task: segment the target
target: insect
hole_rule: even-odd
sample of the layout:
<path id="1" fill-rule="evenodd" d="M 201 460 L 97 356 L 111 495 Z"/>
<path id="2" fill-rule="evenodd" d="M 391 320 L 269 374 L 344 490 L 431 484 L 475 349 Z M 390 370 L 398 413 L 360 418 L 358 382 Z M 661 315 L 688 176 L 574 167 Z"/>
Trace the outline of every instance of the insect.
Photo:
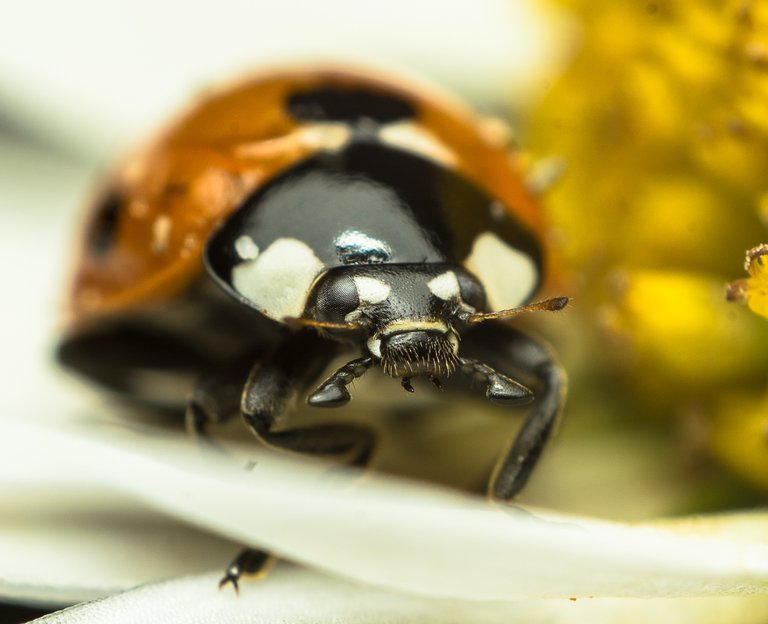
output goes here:
<path id="1" fill-rule="evenodd" d="M 278 72 L 256 77 L 209 94 L 116 171 L 87 217 L 71 295 L 72 320 L 57 354 L 65 365 L 135 402 L 172 407 L 186 394 L 187 422 L 196 431 L 239 414 L 259 439 L 270 445 L 307 454 L 344 455 L 352 464 L 366 465 L 374 448 L 374 433 L 360 425 L 320 424 L 299 428 L 285 424 L 284 411 L 292 397 L 304 395 L 311 406 L 336 407 L 350 401 L 349 383 L 377 365 L 412 393 L 412 379 L 421 376 L 439 387 L 447 376 L 466 378 L 465 386 L 504 406 L 532 405 L 511 447 L 499 461 L 487 488 L 492 499 L 508 501 L 525 485 L 555 424 L 563 399 L 564 375 L 546 348 L 502 321 L 523 311 L 559 310 L 569 301 L 564 297 L 529 303 L 541 284 L 544 259 L 541 211 L 506 149 L 467 109 L 447 96 L 378 76 L 332 68 Z M 258 551 L 247 551 L 232 564 L 224 580 L 236 584 L 241 572 L 256 570 L 265 561 Z M 328 375 L 330 362 L 344 352 L 353 359 Z"/>

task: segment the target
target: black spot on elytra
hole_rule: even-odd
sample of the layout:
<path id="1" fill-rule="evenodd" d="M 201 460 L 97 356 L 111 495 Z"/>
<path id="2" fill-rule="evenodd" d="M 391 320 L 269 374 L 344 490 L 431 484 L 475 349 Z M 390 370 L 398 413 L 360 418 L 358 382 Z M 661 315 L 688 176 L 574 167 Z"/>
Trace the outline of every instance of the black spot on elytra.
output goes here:
<path id="1" fill-rule="evenodd" d="M 293 94 L 287 101 L 287 108 L 290 115 L 299 120 L 316 121 L 358 122 L 363 118 L 382 124 L 413 118 L 416 114 L 413 105 L 400 97 L 389 94 L 362 89 L 356 89 L 337 87 L 325 87 Z"/>
<path id="2" fill-rule="evenodd" d="M 123 204 L 123 197 L 115 191 L 111 191 L 103 197 L 95 212 L 89 231 L 87 243 L 90 250 L 95 256 L 103 256 L 110 250 L 116 238 L 120 214 Z"/>

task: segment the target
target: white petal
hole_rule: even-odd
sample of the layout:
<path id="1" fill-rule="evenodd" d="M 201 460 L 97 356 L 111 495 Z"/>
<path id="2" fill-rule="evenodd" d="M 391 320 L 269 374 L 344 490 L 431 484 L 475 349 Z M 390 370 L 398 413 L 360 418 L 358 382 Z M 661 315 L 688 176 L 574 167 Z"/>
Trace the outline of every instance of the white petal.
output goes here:
<path id="1" fill-rule="evenodd" d="M 135 432 L 128 440 L 89 440 L 49 428 L 7 423 L 0 426 L 0 485 L 34 488 L 55 483 L 63 490 L 87 486 L 120 491 L 199 527 L 210 529 L 237 541 L 264 547 L 282 556 L 381 587 L 413 593 L 478 600 L 508 600 L 533 597 L 684 596 L 767 591 L 768 547 L 758 539 L 695 538 L 659 529 L 622 525 L 540 513 L 533 515 L 492 507 L 480 499 L 374 475 L 358 482 L 353 477 L 262 452 L 250 452 L 259 459 L 251 471 L 214 452 L 204 452 L 188 443 Z M 50 448 L 57 448 L 68 461 L 50 460 Z"/>
<path id="2" fill-rule="evenodd" d="M 262 582 L 245 584 L 238 597 L 231 590 L 217 591 L 217 574 L 185 578 L 148 586 L 92 603 L 82 605 L 41 619 L 40 624 L 123 624 L 172 624 L 225 621 L 229 624 L 263 624 L 281 622 L 300 622 L 304 624 L 335 622 L 362 624 L 455 624 L 506 624 L 517 621 L 535 624 L 586 622 L 590 624 L 609 624 L 617 622 L 662 622 L 666 624 L 722 624 L 762 624 L 768 616 L 768 597 L 677 599 L 606 599 L 497 602 L 484 603 L 408 595 L 362 586 L 287 565 L 282 563 Z"/>
<path id="3" fill-rule="evenodd" d="M 221 568 L 238 552 L 240 546 L 210 533 L 201 531 L 137 504 L 135 500 L 104 492 L 97 494 L 85 491 L 34 488 L 30 490 L 3 491 L 3 509 L 0 519 L 0 598 L 22 603 L 60 606 L 100 597 L 144 583 Z"/>

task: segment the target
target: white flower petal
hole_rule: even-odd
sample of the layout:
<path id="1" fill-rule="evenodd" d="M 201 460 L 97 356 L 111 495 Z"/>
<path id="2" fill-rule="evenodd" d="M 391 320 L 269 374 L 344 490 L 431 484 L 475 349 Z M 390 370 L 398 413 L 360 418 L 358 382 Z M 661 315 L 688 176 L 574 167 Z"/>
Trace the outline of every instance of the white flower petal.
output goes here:
<path id="1" fill-rule="evenodd" d="M 103 492 L 98 494 L 53 488 L 46 490 L 35 488 L 28 491 L 3 491 L 3 510 L 0 519 L 0 598 L 22 603 L 60 606 L 100 597 L 151 581 L 198 573 L 221 567 L 238 552 L 240 546 L 215 535 L 195 529 L 137 504 L 135 500 Z"/>
<path id="2" fill-rule="evenodd" d="M 225 621 L 229 624 L 261 624 L 287 622 L 307 624 L 337 622 L 353 624 L 465 624 L 506 624 L 517 621 L 533 624 L 554 624 L 580 621 L 592 624 L 657 621 L 666 624 L 723 624 L 762 624 L 768 616 L 768 597 L 726 598 L 617 600 L 605 599 L 496 602 L 476 602 L 429 598 L 395 593 L 351 583 L 281 563 L 263 582 L 246 584 L 238 597 L 231 591 L 217 591 L 215 574 L 186 578 L 148 586 L 51 615 L 36 621 L 40 624 L 133 624 L 175 624 Z"/>
<path id="3" fill-rule="evenodd" d="M 509 600 L 534 597 L 683 596 L 764 592 L 768 587 L 768 548 L 761 539 L 694 538 L 655 528 L 627 526 L 572 517 L 524 513 L 492 507 L 481 499 L 374 475 L 356 483 L 351 472 L 345 475 L 255 449 L 251 454 L 259 460 L 250 472 L 223 456 L 193 447 L 187 442 L 134 433 L 119 440 L 94 440 L 49 428 L 7 423 L 0 427 L 0 485 L 34 488 L 54 484 L 63 489 L 90 487 L 121 491 L 194 525 L 215 531 L 236 541 L 261 546 L 287 558 L 386 588 L 427 595 L 480 600 Z M 49 449 L 58 449 L 59 455 L 52 458 Z"/>

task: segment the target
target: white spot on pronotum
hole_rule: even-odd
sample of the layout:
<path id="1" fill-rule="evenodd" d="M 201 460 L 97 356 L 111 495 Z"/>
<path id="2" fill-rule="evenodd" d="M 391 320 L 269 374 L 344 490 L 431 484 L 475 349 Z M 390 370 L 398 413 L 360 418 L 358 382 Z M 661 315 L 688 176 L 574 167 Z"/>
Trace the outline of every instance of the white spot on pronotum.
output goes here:
<path id="1" fill-rule="evenodd" d="M 460 289 L 456 274 L 452 271 L 447 271 L 439 275 L 428 282 L 428 288 L 435 296 L 443 300 L 449 301 L 458 298 L 460 293 Z"/>
<path id="2" fill-rule="evenodd" d="M 538 271 L 535 263 L 528 255 L 508 245 L 493 233 L 483 232 L 475 239 L 470 253 L 465 262 L 465 266 L 479 278 L 485 289 L 491 311 L 517 307 L 529 299 L 538 280 Z"/>
<path id="3" fill-rule="evenodd" d="M 249 300 L 268 317 L 279 320 L 287 316 L 297 317 L 301 315 L 304 309 L 309 291 L 314 280 L 324 267 L 323 263 L 306 243 L 294 238 L 281 238 L 272 243 L 254 259 L 243 261 L 232 270 L 232 280 L 235 290 Z"/>
<path id="4" fill-rule="evenodd" d="M 259 249 L 251 237 L 247 235 L 242 235 L 236 239 L 234 246 L 239 257 L 244 260 L 254 260 L 259 254 Z"/>
<path id="5" fill-rule="evenodd" d="M 382 141 L 394 146 L 423 156 L 440 163 L 448 165 L 455 165 L 459 161 L 453 151 L 432 134 L 413 122 L 404 121 L 386 125 L 380 131 L 379 135 Z"/>
<path id="6" fill-rule="evenodd" d="M 355 276 L 354 281 L 360 301 L 369 304 L 375 304 L 386 300 L 390 293 L 391 287 L 387 284 L 377 279 L 363 276 Z"/>
<path id="7" fill-rule="evenodd" d="M 172 225 L 172 222 L 169 216 L 165 215 L 160 215 L 152 224 L 152 238 L 151 245 L 153 252 L 159 254 L 164 253 L 168 250 Z"/>

